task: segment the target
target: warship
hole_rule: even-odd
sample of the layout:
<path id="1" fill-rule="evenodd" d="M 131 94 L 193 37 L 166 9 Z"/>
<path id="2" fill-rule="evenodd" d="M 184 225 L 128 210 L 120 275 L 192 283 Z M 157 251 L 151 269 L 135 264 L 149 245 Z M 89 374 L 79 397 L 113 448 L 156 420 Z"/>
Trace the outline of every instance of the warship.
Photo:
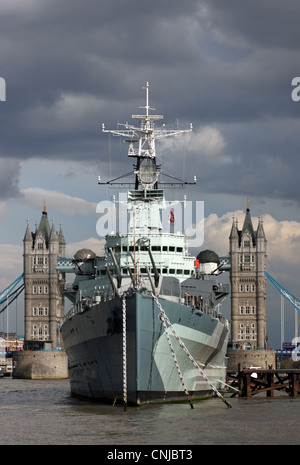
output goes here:
<path id="1" fill-rule="evenodd" d="M 105 248 L 102 256 L 89 249 L 80 249 L 72 259 L 75 275 L 70 296 L 74 305 L 65 316 L 60 328 L 65 349 L 69 359 L 70 390 L 72 395 L 93 400 L 115 403 L 122 402 L 126 405 L 141 405 L 146 403 L 188 400 L 191 404 L 194 399 L 204 398 L 215 394 L 224 399 L 221 393 L 224 388 L 226 373 L 226 354 L 229 331 L 229 324 L 219 311 L 219 305 L 229 294 L 228 286 L 218 282 L 218 276 L 224 269 L 222 262 L 214 251 L 204 250 L 194 257 L 189 254 L 186 233 L 173 231 L 174 214 L 171 209 L 167 230 L 163 230 L 161 211 L 169 208 L 165 196 L 165 186 L 160 180 L 162 172 L 156 156 L 156 140 L 192 131 L 191 125 L 187 130 L 169 129 L 164 125 L 158 128 L 156 123 L 164 116 L 150 114 L 149 97 L 149 83 L 146 83 L 146 102 L 144 114 L 131 115 L 139 124 L 125 124 L 115 130 L 107 130 L 102 124 L 102 131 L 125 139 L 128 144 L 128 156 L 134 158 L 132 190 L 127 191 L 126 207 L 128 217 L 127 230 L 111 232 L 105 236 Z M 103 182 L 98 176 L 98 184 L 112 184 L 120 179 Z M 170 175 L 173 182 L 178 179 Z"/>

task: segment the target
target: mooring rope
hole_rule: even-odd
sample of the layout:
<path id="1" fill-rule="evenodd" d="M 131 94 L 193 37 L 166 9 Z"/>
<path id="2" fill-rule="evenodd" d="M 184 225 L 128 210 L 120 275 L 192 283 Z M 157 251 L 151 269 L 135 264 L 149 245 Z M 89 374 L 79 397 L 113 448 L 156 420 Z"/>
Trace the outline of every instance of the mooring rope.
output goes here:
<path id="1" fill-rule="evenodd" d="M 167 322 L 170 327 L 170 328 L 178 342 L 180 346 L 188 356 L 188 357 L 193 364 L 197 369 L 202 376 L 207 382 L 218 397 L 226 404 L 228 408 L 232 407 L 222 395 L 209 379 L 199 365 L 192 356 L 176 332 L 170 321 L 157 298 L 153 293 L 152 296 L 158 306 L 160 310 L 160 316 L 163 322 Z M 164 323 L 165 332 L 167 336 L 167 337 L 169 341 L 169 336 Z"/>
<path id="2" fill-rule="evenodd" d="M 122 343 L 123 347 L 123 400 L 124 410 L 126 410 L 127 406 L 127 356 L 126 335 L 126 298 L 124 294 L 123 296 L 122 314 L 123 326 L 123 339 Z"/>

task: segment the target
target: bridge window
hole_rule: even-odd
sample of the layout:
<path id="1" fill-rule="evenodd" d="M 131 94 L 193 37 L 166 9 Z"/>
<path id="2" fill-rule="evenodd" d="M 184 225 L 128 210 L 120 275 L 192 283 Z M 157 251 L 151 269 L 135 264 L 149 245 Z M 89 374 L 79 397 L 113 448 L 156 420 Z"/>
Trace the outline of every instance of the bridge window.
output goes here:
<path id="1" fill-rule="evenodd" d="M 152 246 L 151 249 L 153 251 L 161 251 L 161 247 L 159 246 Z"/>

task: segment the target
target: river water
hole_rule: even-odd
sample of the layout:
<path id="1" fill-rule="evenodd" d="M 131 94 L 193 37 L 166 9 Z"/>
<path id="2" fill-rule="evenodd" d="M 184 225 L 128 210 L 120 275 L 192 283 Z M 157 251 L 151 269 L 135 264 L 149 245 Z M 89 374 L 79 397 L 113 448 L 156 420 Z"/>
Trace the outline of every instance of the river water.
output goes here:
<path id="1" fill-rule="evenodd" d="M 1 425 L 0 444 L 31 445 L 153 445 L 169 445 L 174 446 L 245 444 L 257 445 L 300 444 L 300 399 L 292 399 L 285 397 L 270 399 L 262 397 L 228 399 L 233 408 L 229 409 L 218 397 L 195 403 L 192 410 L 188 403 L 144 406 L 140 408 L 130 407 L 125 411 L 121 405 L 112 406 L 81 401 L 70 396 L 69 380 L 19 380 L 11 378 L 0 378 L 0 413 Z"/>

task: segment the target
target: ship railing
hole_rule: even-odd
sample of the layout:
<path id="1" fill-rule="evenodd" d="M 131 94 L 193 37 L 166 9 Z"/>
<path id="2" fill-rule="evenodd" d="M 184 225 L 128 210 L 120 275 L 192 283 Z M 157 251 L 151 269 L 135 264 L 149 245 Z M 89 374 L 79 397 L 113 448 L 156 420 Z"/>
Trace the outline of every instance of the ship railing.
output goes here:
<path id="1" fill-rule="evenodd" d="M 215 290 L 220 293 L 229 293 L 229 285 L 227 284 L 219 284 L 215 286 Z"/>
<path id="2" fill-rule="evenodd" d="M 220 313 L 208 304 L 198 303 L 198 305 L 195 305 L 191 302 L 185 299 L 180 297 L 176 291 L 168 290 L 162 288 L 160 291 L 160 295 L 163 296 L 177 298 L 182 303 L 187 306 L 191 306 L 202 313 L 210 315 L 214 318 L 218 319 L 224 324 L 228 324 L 228 320 Z M 65 315 L 62 321 L 62 325 L 66 321 L 71 318 L 76 314 L 81 313 L 85 311 L 93 305 L 98 303 L 98 301 L 93 301 L 93 299 L 87 299 L 84 301 L 80 301 L 75 304 Z M 101 300 L 106 301 L 109 297 L 106 293 L 101 295 Z M 148 289 L 144 288 L 151 295 L 152 291 Z M 126 286 L 126 291 L 128 291 L 128 286 Z"/>
<path id="3" fill-rule="evenodd" d="M 211 316 L 221 321 L 222 323 L 227 325 L 228 324 L 228 320 L 217 310 L 213 308 L 208 304 L 206 304 L 201 307 L 201 308 L 197 308 L 197 310 L 203 313 Z"/>
<path id="4" fill-rule="evenodd" d="M 187 306 L 193 307 L 204 314 L 210 315 L 214 318 L 216 318 L 220 320 L 223 324 L 227 324 L 228 320 L 217 310 L 207 303 L 204 303 L 201 297 L 202 296 L 199 296 L 185 295 L 183 299 L 182 298 L 183 303 Z M 223 286 L 224 287 L 227 285 Z"/>
<path id="5" fill-rule="evenodd" d="M 82 312 L 84 310 L 83 306 L 81 302 L 77 302 L 65 315 L 62 321 L 62 325 L 64 323 L 72 317 L 77 314 Z"/>
<path id="6" fill-rule="evenodd" d="M 215 318 L 219 319 L 223 324 L 227 323 L 227 319 L 219 312 L 207 304 L 205 305 L 204 305 L 203 309 L 200 309 L 204 312 L 203 313 L 210 315 L 214 318 Z"/>
<path id="7" fill-rule="evenodd" d="M 105 292 L 98 295 L 94 296 L 94 298 L 86 298 L 82 300 L 77 302 L 65 315 L 63 319 L 61 324 L 62 324 L 73 316 L 79 313 L 85 312 L 86 311 L 94 305 L 96 305 L 101 302 L 105 302 L 109 298 L 108 294 Z"/>

